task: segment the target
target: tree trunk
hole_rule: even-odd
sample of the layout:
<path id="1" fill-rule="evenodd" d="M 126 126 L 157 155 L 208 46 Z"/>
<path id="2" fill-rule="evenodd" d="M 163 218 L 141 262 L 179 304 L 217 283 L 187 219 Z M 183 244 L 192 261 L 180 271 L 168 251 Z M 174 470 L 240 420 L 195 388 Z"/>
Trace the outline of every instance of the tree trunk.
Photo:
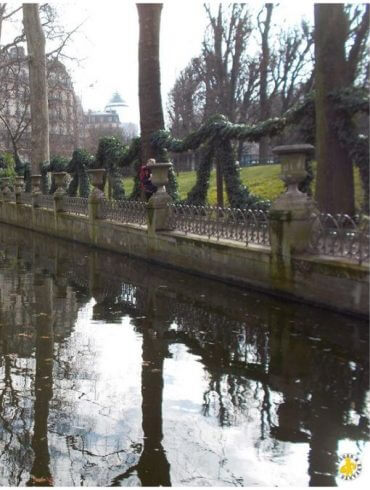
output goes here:
<path id="1" fill-rule="evenodd" d="M 345 213 L 353 215 L 355 210 L 354 202 L 353 166 L 350 157 L 340 144 L 334 124 L 335 119 L 340 116 L 335 111 L 328 94 L 345 86 L 346 76 L 345 42 L 347 34 L 347 24 L 343 4 L 315 4 L 314 8 L 315 20 L 315 83 L 316 93 L 315 100 L 316 122 L 316 151 L 317 165 L 316 200 L 321 211 L 331 213 Z"/>
<path id="2" fill-rule="evenodd" d="M 162 108 L 161 93 L 159 51 L 160 23 L 162 4 L 137 4 L 139 19 L 139 100 L 140 116 L 141 138 L 141 156 L 142 162 L 146 162 L 150 158 L 156 158 L 156 154 L 150 143 L 150 136 L 154 132 L 164 128 L 164 120 Z"/>
<path id="3" fill-rule="evenodd" d="M 261 61 L 260 66 L 260 120 L 263 121 L 267 120 L 270 116 L 270 104 L 268 99 L 267 86 L 268 67 L 270 59 L 270 54 L 268 38 L 270 29 L 273 6 L 270 2 L 265 4 L 266 12 L 266 17 L 264 22 L 264 26 L 260 28 L 262 45 Z M 259 142 L 259 158 L 260 162 L 266 162 L 268 157 L 268 137 L 262 137 Z"/>
<path id="4" fill-rule="evenodd" d="M 31 122 L 31 152 L 32 174 L 40 174 L 40 164 L 44 163 L 49 161 L 49 131 L 48 108 L 47 86 L 46 71 L 45 38 L 40 21 L 38 4 L 23 4 L 23 20 L 27 43 L 29 66 L 30 98 Z"/>

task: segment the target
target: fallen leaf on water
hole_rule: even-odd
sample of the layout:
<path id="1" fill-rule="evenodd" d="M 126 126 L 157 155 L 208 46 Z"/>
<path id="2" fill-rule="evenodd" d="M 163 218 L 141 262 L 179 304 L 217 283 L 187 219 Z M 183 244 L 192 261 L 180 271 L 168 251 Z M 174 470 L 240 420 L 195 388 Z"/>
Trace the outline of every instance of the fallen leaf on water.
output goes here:
<path id="1" fill-rule="evenodd" d="M 53 481 L 52 477 L 37 477 L 33 475 L 30 475 L 30 477 L 33 483 L 42 484 L 46 484 L 53 485 Z"/>

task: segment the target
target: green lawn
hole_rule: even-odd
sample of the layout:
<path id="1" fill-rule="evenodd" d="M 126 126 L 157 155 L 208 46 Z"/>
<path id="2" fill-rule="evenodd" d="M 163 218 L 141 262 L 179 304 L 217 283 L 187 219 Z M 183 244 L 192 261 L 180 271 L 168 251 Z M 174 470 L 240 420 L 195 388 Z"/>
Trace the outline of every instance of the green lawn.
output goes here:
<path id="1" fill-rule="evenodd" d="M 263 166 L 245 167 L 241 169 L 241 177 L 243 182 L 249 189 L 252 193 L 258 196 L 262 199 L 274 200 L 284 189 L 284 183 L 279 179 L 280 169 L 280 165 L 265 165 Z M 189 172 L 181 172 L 178 177 L 179 191 L 181 199 L 185 199 L 188 193 L 194 185 L 196 180 L 196 171 Z M 210 182 L 210 187 L 208 193 L 208 200 L 210 204 L 216 204 L 216 173 L 212 170 Z M 356 206 L 359 207 L 362 199 L 362 192 L 358 169 L 356 167 L 354 172 L 355 184 Z M 133 178 L 124 179 L 124 187 L 127 196 L 131 192 L 133 185 Z M 224 194 L 224 201 L 227 203 L 226 191 Z M 314 181 L 313 190 L 315 185 Z"/>

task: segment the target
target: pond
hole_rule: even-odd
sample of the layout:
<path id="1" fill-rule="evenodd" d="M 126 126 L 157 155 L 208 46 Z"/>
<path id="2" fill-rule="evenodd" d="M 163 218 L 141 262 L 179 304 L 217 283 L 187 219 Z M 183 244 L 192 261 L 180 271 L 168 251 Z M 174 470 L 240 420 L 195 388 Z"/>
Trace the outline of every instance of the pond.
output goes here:
<path id="1" fill-rule="evenodd" d="M 358 481 L 370 474 L 364 460 L 369 456 L 369 342 L 367 321 L 207 280 L 124 256 L 94 249 L 0 224 L 0 486 L 334 486 L 348 483 L 341 479 L 338 462 L 342 454 L 349 453 L 361 459 L 363 467 Z"/>

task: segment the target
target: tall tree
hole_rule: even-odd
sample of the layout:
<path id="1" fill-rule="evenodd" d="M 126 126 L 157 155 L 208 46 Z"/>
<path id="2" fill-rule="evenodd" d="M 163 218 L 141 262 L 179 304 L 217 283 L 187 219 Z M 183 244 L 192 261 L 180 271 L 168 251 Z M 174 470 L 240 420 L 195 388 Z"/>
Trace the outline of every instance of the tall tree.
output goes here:
<path id="1" fill-rule="evenodd" d="M 160 67 L 159 54 L 160 32 L 160 22 L 161 18 L 162 4 L 150 4 L 138 3 L 137 7 L 139 19 L 139 102 L 140 116 L 141 138 L 141 158 L 144 163 L 150 158 L 157 156 L 150 142 L 150 136 L 154 132 L 164 128 L 164 121 L 161 96 Z"/>
<path id="2" fill-rule="evenodd" d="M 259 93 L 260 119 L 263 121 L 270 117 L 270 106 L 268 98 L 268 70 L 270 59 L 269 32 L 270 31 L 273 6 L 271 3 L 266 3 L 264 10 L 261 11 L 258 16 L 258 27 L 261 37 L 260 77 Z M 266 161 L 268 156 L 268 141 L 266 136 L 259 141 L 259 157 L 260 161 Z M 261 18 L 265 9 L 265 17 L 263 21 Z"/>
<path id="3" fill-rule="evenodd" d="M 349 154 L 349 148 L 342 145 L 335 124 L 339 118 L 347 117 L 336 110 L 331 94 L 340 89 L 353 85 L 359 72 L 362 57 L 365 47 L 369 24 L 369 9 L 367 5 L 357 25 L 354 18 L 350 18 L 350 13 L 343 4 L 315 4 L 314 8 L 315 28 L 315 81 L 316 95 L 315 100 L 316 122 L 316 152 L 317 162 L 316 199 L 321 210 L 325 212 L 354 214 L 355 209 L 354 202 L 353 163 Z M 355 9 L 354 17 L 359 17 L 359 11 Z M 350 46 L 346 45 L 346 41 L 350 41 Z"/>
<path id="4" fill-rule="evenodd" d="M 23 18 L 24 26 L 27 42 L 29 65 L 30 93 L 31 123 L 31 154 L 32 174 L 40 174 L 40 165 L 49 161 L 49 130 L 48 107 L 46 70 L 45 41 L 45 37 L 40 20 L 38 4 L 23 4 Z"/>

